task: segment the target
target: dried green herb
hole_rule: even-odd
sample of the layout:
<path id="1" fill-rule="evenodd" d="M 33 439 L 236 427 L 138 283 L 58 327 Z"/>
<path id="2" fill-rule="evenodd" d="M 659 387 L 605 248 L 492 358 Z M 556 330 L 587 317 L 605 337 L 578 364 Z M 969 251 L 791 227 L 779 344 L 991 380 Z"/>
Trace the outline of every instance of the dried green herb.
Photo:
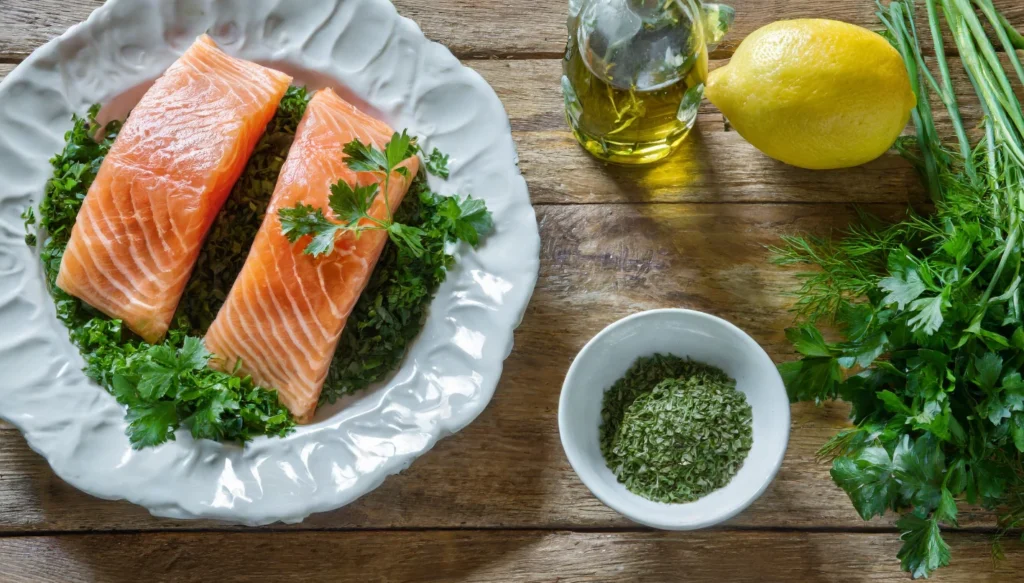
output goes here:
<path id="1" fill-rule="evenodd" d="M 675 503 L 692 502 L 728 484 L 742 465 L 752 445 L 752 411 L 744 395 L 735 388 L 735 381 L 717 368 L 669 355 L 656 355 L 636 360 L 626 374 L 605 393 L 600 432 L 601 450 L 609 467 L 630 491 L 656 502 Z"/>

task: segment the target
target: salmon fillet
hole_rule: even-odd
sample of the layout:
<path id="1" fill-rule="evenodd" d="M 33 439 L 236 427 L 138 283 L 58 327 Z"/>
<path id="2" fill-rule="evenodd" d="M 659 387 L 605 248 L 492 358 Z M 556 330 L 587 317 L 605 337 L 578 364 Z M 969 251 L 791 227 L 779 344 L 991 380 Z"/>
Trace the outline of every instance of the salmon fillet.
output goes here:
<path id="1" fill-rule="evenodd" d="M 347 167 L 342 147 L 356 138 L 383 150 L 394 131 L 384 123 L 366 115 L 328 89 L 317 92 L 309 104 L 279 178 L 266 215 L 244 265 L 216 319 L 206 335 L 206 347 L 219 358 L 211 362 L 229 372 L 240 362 L 240 372 L 251 376 L 258 385 L 279 390 L 280 398 L 300 423 L 311 421 L 341 333 L 351 312 L 370 277 L 389 236 L 381 231 L 365 231 L 357 238 L 350 232 L 339 235 L 333 254 L 315 257 L 302 253 L 310 239 L 307 235 L 292 245 L 282 233 L 277 210 L 302 203 L 322 209 L 333 218 L 328 206 L 330 186 L 343 179 L 352 187 L 381 183 L 383 178 L 370 173 L 355 173 Z M 418 170 L 419 161 L 415 156 L 402 164 L 409 169 L 409 179 L 393 172 L 386 195 L 392 209 L 398 208 Z M 385 219 L 388 215 L 383 194 L 377 196 L 368 213 L 376 219 Z"/>
<path id="2" fill-rule="evenodd" d="M 159 342 L 167 331 L 208 230 L 291 83 L 291 77 L 277 71 L 223 54 L 205 34 L 154 83 L 131 113 L 102 164 L 79 213 L 61 263 L 56 285 L 111 317 L 117 318 L 149 343 Z"/>

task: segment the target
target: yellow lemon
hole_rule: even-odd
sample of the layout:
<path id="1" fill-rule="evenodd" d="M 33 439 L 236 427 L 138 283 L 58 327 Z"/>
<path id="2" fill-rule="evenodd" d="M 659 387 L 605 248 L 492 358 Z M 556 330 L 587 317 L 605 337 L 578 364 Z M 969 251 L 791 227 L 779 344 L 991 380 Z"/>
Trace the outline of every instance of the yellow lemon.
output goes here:
<path id="1" fill-rule="evenodd" d="M 852 24 L 822 19 L 778 21 L 754 32 L 740 44 L 729 64 L 710 73 L 705 94 L 723 113 L 737 132 L 768 156 L 795 166 L 812 169 L 832 169 L 856 166 L 877 158 L 890 147 L 905 127 L 916 102 L 905 66 L 898 52 L 878 34 Z"/>

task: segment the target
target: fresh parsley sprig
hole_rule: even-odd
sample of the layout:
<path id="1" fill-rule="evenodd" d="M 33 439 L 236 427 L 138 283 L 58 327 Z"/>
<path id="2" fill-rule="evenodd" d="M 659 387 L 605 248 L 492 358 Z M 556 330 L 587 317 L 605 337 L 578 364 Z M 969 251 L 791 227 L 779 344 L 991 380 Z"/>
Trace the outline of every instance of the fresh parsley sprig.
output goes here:
<path id="1" fill-rule="evenodd" d="M 428 173 L 446 180 L 450 177 L 448 166 L 449 160 L 449 156 L 434 148 L 425 162 L 425 167 Z"/>
<path id="2" fill-rule="evenodd" d="M 419 257 L 425 252 L 423 229 L 396 221 L 388 197 L 391 178 L 395 173 L 409 179 L 409 169 L 401 164 L 420 152 L 416 140 L 405 131 L 394 134 L 383 150 L 355 139 L 344 146 L 347 166 L 355 172 L 367 172 L 380 176 L 382 182 L 354 187 L 342 179 L 331 187 L 327 204 L 334 216 L 334 221 L 322 209 L 301 203 L 293 207 L 280 209 L 278 213 L 282 232 L 292 244 L 305 237 L 311 237 L 302 252 L 317 257 L 333 253 L 337 238 L 344 233 L 352 233 L 357 237 L 365 231 L 386 231 L 393 243 L 405 249 L 414 256 Z M 491 230 L 492 222 L 483 201 L 468 197 L 463 201 L 453 197 L 446 199 L 440 211 L 450 222 L 451 227 L 458 230 L 457 238 L 476 246 L 479 242 L 479 234 Z M 448 176 L 448 157 L 435 148 L 425 166 L 428 172 L 444 177 Z M 382 187 L 388 216 L 384 218 L 373 217 L 370 211 Z"/>
<path id="3" fill-rule="evenodd" d="M 212 357 L 200 338 L 176 335 L 163 344 L 139 347 L 123 359 L 118 359 L 108 373 L 112 379 L 112 392 L 121 404 L 127 406 L 128 433 L 133 447 L 141 449 L 175 439 L 174 431 L 183 426 L 197 439 L 246 441 L 259 434 L 283 436 L 292 430 L 293 423 L 287 412 L 277 404 L 276 393 L 255 386 L 251 379 L 226 374 L 209 368 L 208 363 Z"/>
<path id="4" fill-rule="evenodd" d="M 428 184 L 427 173 L 446 178 L 449 174 L 447 166 L 449 157 L 436 149 L 414 178 L 402 205 L 395 210 L 393 223 L 401 229 L 415 229 L 417 244 L 394 244 L 386 246 L 343 331 L 322 392 L 321 401 L 333 403 L 337 398 L 365 388 L 382 380 L 399 366 L 408 348 L 420 331 L 432 298 L 455 261 L 450 244 L 460 241 L 476 246 L 493 228 L 493 220 L 483 201 L 470 197 L 446 196 L 433 192 Z M 355 157 L 381 168 L 386 157 L 360 148 Z M 304 209 L 304 213 L 318 219 L 315 210 Z M 343 216 L 342 209 L 333 209 L 336 215 Z M 306 226 L 311 234 L 317 229 Z"/>
<path id="5" fill-rule="evenodd" d="M 333 253 L 338 236 L 347 231 L 357 236 L 366 231 L 385 231 L 396 244 L 405 246 L 416 255 L 423 252 L 421 240 L 423 232 L 419 229 L 395 222 L 388 195 L 391 177 L 396 173 L 408 179 L 410 170 L 400 164 L 419 153 L 415 140 L 405 132 L 394 134 L 383 150 L 361 142 L 358 138 L 345 145 L 346 163 L 352 171 L 373 173 L 381 176 L 387 214 L 386 218 L 377 218 L 369 213 L 380 191 L 380 183 L 353 187 L 343 179 L 331 186 L 328 204 L 337 221 L 329 219 L 322 209 L 301 203 L 293 207 L 280 209 L 278 213 L 282 231 L 291 244 L 308 235 L 311 239 L 304 249 L 304 253 L 317 257 Z"/>

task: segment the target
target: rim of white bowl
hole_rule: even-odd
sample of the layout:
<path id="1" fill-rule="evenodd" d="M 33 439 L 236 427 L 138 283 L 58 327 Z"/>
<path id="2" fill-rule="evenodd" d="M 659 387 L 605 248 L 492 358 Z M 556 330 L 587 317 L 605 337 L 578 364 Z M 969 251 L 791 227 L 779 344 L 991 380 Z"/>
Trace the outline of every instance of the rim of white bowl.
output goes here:
<path id="1" fill-rule="evenodd" d="M 783 408 L 786 429 L 779 449 L 775 452 L 770 471 L 761 484 L 744 499 L 733 505 L 729 505 L 725 511 L 705 520 L 684 522 L 676 520 L 661 521 L 638 517 L 619 497 L 605 495 L 599 488 L 595 488 L 586 476 L 588 472 L 580 469 L 584 465 L 576 446 L 567 442 L 567 388 L 578 368 L 582 356 L 616 329 L 628 325 L 635 320 L 663 314 L 681 315 L 706 320 L 738 334 L 744 343 L 755 349 L 754 353 L 766 360 L 773 375 L 785 392 L 781 376 L 771 358 L 759 343 L 743 330 L 726 319 L 703 312 L 684 308 L 663 308 L 643 311 L 627 316 L 608 325 L 595 335 L 577 354 L 564 379 L 559 399 L 558 420 L 560 439 L 566 456 L 573 470 L 591 493 L 607 506 L 629 519 L 647 526 L 664 530 L 695 530 L 710 527 L 731 519 L 746 509 L 765 492 L 777 475 L 787 450 L 790 435 L 791 415 L 786 396 L 787 406 Z M 628 496 L 646 500 L 641 496 L 628 492 Z"/>

